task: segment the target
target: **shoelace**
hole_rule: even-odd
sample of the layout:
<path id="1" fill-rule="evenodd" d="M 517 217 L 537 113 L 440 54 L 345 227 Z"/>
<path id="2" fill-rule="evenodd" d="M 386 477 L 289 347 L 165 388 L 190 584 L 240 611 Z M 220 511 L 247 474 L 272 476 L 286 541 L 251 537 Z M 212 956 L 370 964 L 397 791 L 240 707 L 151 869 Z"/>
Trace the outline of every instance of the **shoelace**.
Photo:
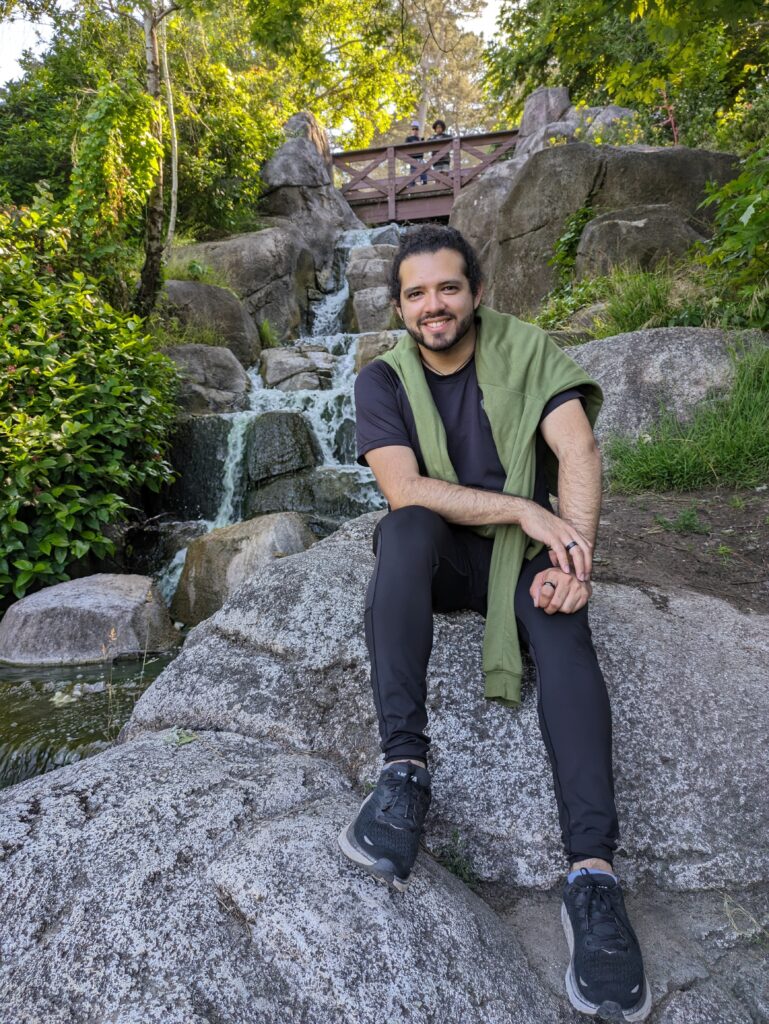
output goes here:
<path id="1" fill-rule="evenodd" d="M 608 887 L 597 878 L 586 872 L 583 876 L 584 881 L 577 898 L 584 913 L 586 932 L 599 942 L 602 948 L 611 952 L 628 950 L 628 944 L 625 930 L 618 916 Z"/>
<path id="2" fill-rule="evenodd" d="M 405 826 L 413 830 L 416 826 L 415 815 L 415 805 L 417 797 L 417 785 L 415 776 L 410 773 L 405 773 L 399 778 L 393 775 L 385 778 L 385 782 L 388 792 L 388 796 L 381 809 L 383 816 L 393 824 L 401 828 Z"/>

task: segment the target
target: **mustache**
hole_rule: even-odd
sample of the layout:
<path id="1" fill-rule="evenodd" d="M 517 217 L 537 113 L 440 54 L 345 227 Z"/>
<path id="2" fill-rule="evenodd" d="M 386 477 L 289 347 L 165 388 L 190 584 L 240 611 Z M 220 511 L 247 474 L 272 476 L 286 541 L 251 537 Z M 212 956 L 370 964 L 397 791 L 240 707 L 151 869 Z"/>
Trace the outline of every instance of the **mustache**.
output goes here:
<path id="1" fill-rule="evenodd" d="M 417 321 L 420 326 L 430 320 L 441 318 L 446 318 L 453 321 L 455 318 L 452 314 L 447 311 L 444 311 L 424 316 Z"/>

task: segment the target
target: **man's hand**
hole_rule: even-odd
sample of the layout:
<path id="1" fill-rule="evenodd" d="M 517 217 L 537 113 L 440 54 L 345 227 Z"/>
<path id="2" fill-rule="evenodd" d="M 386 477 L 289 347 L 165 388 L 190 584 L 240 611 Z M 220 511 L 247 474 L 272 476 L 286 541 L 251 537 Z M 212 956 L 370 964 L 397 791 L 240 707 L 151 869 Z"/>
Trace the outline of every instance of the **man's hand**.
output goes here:
<path id="1" fill-rule="evenodd" d="M 522 501 L 523 510 L 519 515 L 518 524 L 527 535 L 534 540 L 543 542 L 550 550 L 550 558 L 553 565 L 560 567 L 564 574 L 569 574 L 571 570 L 569 558 L 573 560 L 576 576 L 579 581 L 588 581 L 592 567 L 592 544 L 573 526 L 534 502 L 530 501 Z"/>
<path id="2" fill-rule="evenodd" d="M 539 572 L 534 578 L 530 590 L 535 606 L 541 608 L 548 614 L 559 612 L 567 614 L 575 612 L 584 606 L 592 595 L 592 587 L 589 581 L 581 582 L 572 575 L 564 573 L 557 567 Z"/>

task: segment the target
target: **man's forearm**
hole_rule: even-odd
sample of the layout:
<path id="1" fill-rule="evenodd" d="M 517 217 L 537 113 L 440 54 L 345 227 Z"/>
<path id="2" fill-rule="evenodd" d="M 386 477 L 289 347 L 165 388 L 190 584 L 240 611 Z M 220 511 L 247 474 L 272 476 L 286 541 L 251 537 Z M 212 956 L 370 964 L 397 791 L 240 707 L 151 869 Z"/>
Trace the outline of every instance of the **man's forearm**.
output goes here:
<path id="1" fill-rule="evenodd" d="M 565 453 L 560 457 L 558 484 L 558 515 L 573 526 L 592 543 L 595 544 L 601 506 L 602 489 L 601 484 L 602 476 L 601 457 L 597 445 L 587 449 L 582 449 Z"/>
<path id="2" fill-rule="evenodd" d="M 517 523 L 528 502 L 520 497 L 453 484 L 440 480 L 420 476 L 404 484 L 400 490 L 398 506 L 419 505 L 434 511 L 449 522 L 470 526 Z"/>

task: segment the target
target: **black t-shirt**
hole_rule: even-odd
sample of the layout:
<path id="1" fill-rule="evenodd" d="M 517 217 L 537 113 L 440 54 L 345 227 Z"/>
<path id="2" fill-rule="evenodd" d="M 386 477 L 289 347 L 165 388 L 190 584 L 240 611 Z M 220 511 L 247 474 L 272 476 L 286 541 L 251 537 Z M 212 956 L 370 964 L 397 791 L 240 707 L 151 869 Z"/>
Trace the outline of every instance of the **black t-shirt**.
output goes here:
<path id="1" fill-rule="evenodd" d="M 474 358 L 455 374 L 441 376 L 425 368 L 425 377 L 446 432 L 448 453 L 460 485 L 502 492 L 506 476 L 495 446 L 488 418 L 482 406 L 482 393 L 478 385 Z M 355 382 L 356 423 L 358 462 L 367 466 L 366 454 L 372 450 L 390 445 L 408 446 L 414 451 L 421 476 L 427 474 L 418 439 L 413 413 L 401 380 L 395 370 L 382 360 L 374 360 L 362 369 Z M 548 491 L 542 468 L 545 440 L 537 433 L 537 467 L 533 500 L 549 509 Z M 578 389 L 571 389 L 557 395 L 545 405 L 540 422 L 556 408 L 568 400 L 584 397 Z"/>

